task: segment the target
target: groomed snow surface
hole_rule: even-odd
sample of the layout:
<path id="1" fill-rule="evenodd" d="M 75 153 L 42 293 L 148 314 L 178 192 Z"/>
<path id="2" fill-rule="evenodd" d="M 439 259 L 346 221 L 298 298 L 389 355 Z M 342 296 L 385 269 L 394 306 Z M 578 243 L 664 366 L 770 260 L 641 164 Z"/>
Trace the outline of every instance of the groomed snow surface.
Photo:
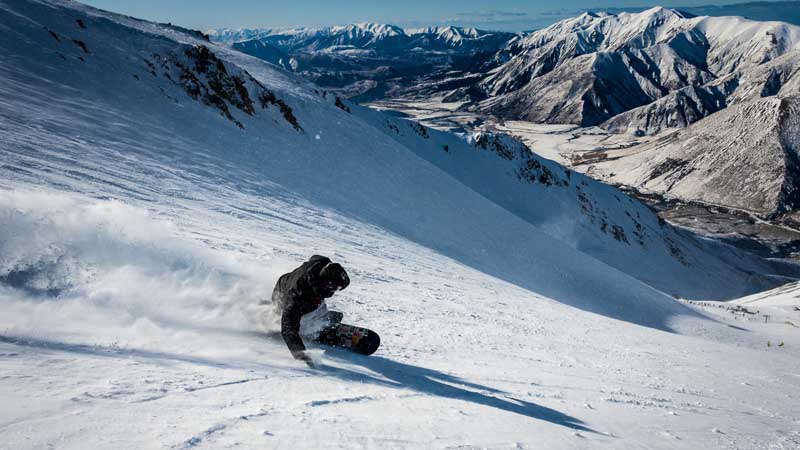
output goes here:
<path id="1" fill-rule="evenodd" d="M 641 280 L 652 271 L 619 261 L 626 247 L 562 214 L 575 208 L 568 197 L 537 190 L 559 221 L 537 224 L 534 211 L 509 212 L 519 192 L 491 199 L 476 191 L 490 181 L 475 182 L 456 165 L 416 149 L 441 148 L 441 136 L 393 138 L 382 126 L 400 123 L 358 109 L 349 114 L 277 69 L 208 43 L 227 63 L 239 64 L 293 108 L 302 131 L 295 130 L 274 105 L 247 116 L 230 106 L 244 130 L 212 107 L 192 99 L 159 71 L 153 76 L 143 58 L 175 56 L 201 41 L 178 30 L 104 13 L 72 2 L 0 1 L 0 55 L 0 108 L 0 375 L 0 449 L 448 448 L 537 449 L 790 449 L 800 447 L 800 340 L 790 299 L 780 301 L 781 321 L 763 319 L 768 302 L 751 318 L 709 306 L 684 306 Z M 380 332 L 383 346 L 371 357 L 311 346 L 316 370 L 294 361 L 278 335 L 274 317 L 257 304 L 269 296 L 276 278 L 317 252 L 344 264 L 353 283 L 328 303 L 349 321 Z M 724 268 L 709 242 L 687 256 L 699 267 L 713 267 L 710 284 L 730 275 L 732 287 L 748 283 Z M 611 192 L 587 185 L 587 194 L 616 203 Z M 475 150 L 449 137 L 449 154 Z M 660 246 L 635 247 L 640 257 Z M 675 267 L 666 273 L 686 284 Z M 566 242 L 573 234 L 588 242 Z"/>

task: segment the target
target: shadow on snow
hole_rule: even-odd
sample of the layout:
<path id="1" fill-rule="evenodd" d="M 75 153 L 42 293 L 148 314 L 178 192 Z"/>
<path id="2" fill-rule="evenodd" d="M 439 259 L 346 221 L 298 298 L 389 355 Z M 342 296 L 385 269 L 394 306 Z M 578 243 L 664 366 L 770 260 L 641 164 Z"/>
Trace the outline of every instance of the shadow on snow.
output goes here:
<path id="1" fill-rule="evenodd" d="M 431 369 L 399 362 L 379 356 L 365 356 L 354 354 L 344 350 L 329 349 L 325 352 L 331 359 L 359 366 L 380 375 L 380 378 L 367 374 L 343 368 L 327 366 L 321 368 L 326 374 L 335 376 L 345 381 L 365 382 L 412 390 L 422 394 L 468 402 L 493 408 L 548 422 L 576 430 L 595 433 L 593 429 L 587 427 L 581 420 L 553 409 L 511 397 L 501 390 L 466 381 L 458 377 Z"/>

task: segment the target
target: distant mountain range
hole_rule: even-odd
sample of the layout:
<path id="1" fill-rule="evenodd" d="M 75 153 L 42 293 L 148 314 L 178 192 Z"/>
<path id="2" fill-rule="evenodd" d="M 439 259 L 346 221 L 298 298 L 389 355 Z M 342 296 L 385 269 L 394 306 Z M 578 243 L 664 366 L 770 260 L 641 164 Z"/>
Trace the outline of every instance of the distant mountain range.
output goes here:
<path id="1" fill-rule="evenodd" d="M 410 51 L 476 51 L 495 50 L 513 36 L 513 33 L 484 31 L 478 29 L 449 26 L 405 29 L 391 24 L 361 23 L 320 28 L 211 30 L 207 33 L 213 40 L 230 44 L 244 41 L 257 40 L 274 46 L 285 52 L 341 51 L 345 48 L 391 52 Z"/>
<path id="2" fill-rule="evenodd" d="M 479 66 L 504 46 L 515 34 L 449 26 L 406 29 L 388 24 L 364 23 L 321 28 L 214 30 L 207 32 L 211 39 L 295 72 L 323 87 L 344 96 L 358 100 L 367 100 L 400 93 L 421 77 L 440 79 L 449 77 L 452 71 Z"/>
<path id="3" fill-rule="evenodd" d="M 212 40 L 228 44 L 239 50 L 298 73 L 321 86 L 360 102 L 385 97 L 434 94 L 450 90 L 448 101 L 486 100 L 500 92 L 514 90 L 514 85 L 527 82 L 529 74 L 506 67 L 490 81 L 484 80 L 486 74 L 509 62 L 512 57 L 538 45 L 536 39 L 558 41 L 557 33 L 566 33 L 564 39 L 581 39 L 581 43 L 561 42 L 558 47 L 576 45 L 586 46 L 548 55 L 560 60 L 541 63 L 537 73 L 543 74 L 572 56 L 618 50 L 607 45 L 606 39 L 569 36 L 607 27 L 621 27 L 634 34 L 642 34 L 634 30 L 639 24 L 625 22 L 633 17 L 651 16 L 653 8 L 633 13 L 641 8 L 612 8 L 605 12 L 591 12 L 561 21 L 544 29 L 528 33 L 509 33 L 450 26 L 419 28 L 403 28 L 389 24 L 364 23 L 319 28 L 211 30 L 207 33 Z M 665 58 L 677 57 L 684 68 L 666 69 L 679 77 L 682 70 L 700 70 L 695 75 L 706 76 L 701 80 L 666 80 L 667 86 L 650 87 L 652 92 L 635 92 L 607 111 L 602 103 L 597 111 L 575 112 L 576 104 L 570 104 L 555 113 L 551 110 L 520 114 L 519 108 L 528 109 L 523 103 L 542 99 L 530 99 L 530 92 L 519 92 L 529 100 L 502 98 L 488 101 L 480 108 L 503 117 L 522 117 L 538 121 L 590 124 L 600 123 L 619 113 L 651 102 L 664 96 L 664 89 L 673 92 L 670 84 L 680 87 L 702 84 L 716 77 L 703 74 L 704 57 L 682 53 L 674 44 Z M 684 24 L 691 22 L 715 23 L 718 19 L 699 19 L 696 15 L 739 15 L 759 20 L 774 19 L 791 23 L 800 10 L 800 2 L 755 2 L 731 5 L 686 7 L 675 9 L 657 8 L 656 20 L 674 21 L 667 16 L 681 18 Z M 720 109 L 720 101 L 726 94 L 691 89 L 661 103 L 679 103 L 678 108 L 686 109 L 687 124 L 696 116 L 703 116 Z M 582 67 L 563 67 L 562 70 L 597 71 L 608 75 L 628 64 L 612 54 L 611 59 L 602 59 L 594 62 L 574 61 Z M 661 54 L 633 56 L 643 71 L 650 64 L 670 65 Z M 643 131 L 650 133 L 657 131 L 664 124 L 644 124 Z M 635 48 L 639 43 L 620 43 L 620 48 Z M 689 40 L 689 45 L 702 46 L 702 42 Z M 586 22 L 586 29 L 580 30 L 580 20 Z M 550 81 L 542 79 L 538 83 L 549 86 Z M 609 83 L 600 75 L 597 83 Z M 664 28 L 653 22 L 649 28 Z M 646 61 L 652 57 L 663 59 L 659 61 Z M 676 38 L 682 39 L 681 33 L 676 31 Z"/>

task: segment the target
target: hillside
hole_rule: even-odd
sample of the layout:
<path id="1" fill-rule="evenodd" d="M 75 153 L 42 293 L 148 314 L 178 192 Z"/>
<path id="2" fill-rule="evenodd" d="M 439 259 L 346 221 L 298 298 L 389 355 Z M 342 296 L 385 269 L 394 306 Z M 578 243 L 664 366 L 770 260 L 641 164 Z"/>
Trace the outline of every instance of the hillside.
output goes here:
<path id="1" fill-rule="evenodd" d="M 605 161 L 596 162 L 593 167 L 610 174 L 609 179 L 614 182 L 686 200 L 695 200 L 752 211 L 764 217 L 794 211 L 798 206 L 798 137 L 800 130 L 800 109 L 797 96 L 781 98 L 772 97 L 735 104 L 683 130 L 662 134 L 655 140 L 625 150 Z"/>

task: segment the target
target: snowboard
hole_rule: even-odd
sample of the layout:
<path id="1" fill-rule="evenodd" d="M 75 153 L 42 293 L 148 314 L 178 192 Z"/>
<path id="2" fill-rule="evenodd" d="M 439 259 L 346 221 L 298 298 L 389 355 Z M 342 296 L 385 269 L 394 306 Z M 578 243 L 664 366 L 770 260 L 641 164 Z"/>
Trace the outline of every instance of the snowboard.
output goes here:
<path id="1" fill-rule="evenodd" d="M 364 355 L 370 355 L 374 353 L 380 345 L 380 338 L 377 333 L 369 329 L 347 324 L 341 323 L 322 332 L 315 341 L 321 344 L 346 349 Z"/>

